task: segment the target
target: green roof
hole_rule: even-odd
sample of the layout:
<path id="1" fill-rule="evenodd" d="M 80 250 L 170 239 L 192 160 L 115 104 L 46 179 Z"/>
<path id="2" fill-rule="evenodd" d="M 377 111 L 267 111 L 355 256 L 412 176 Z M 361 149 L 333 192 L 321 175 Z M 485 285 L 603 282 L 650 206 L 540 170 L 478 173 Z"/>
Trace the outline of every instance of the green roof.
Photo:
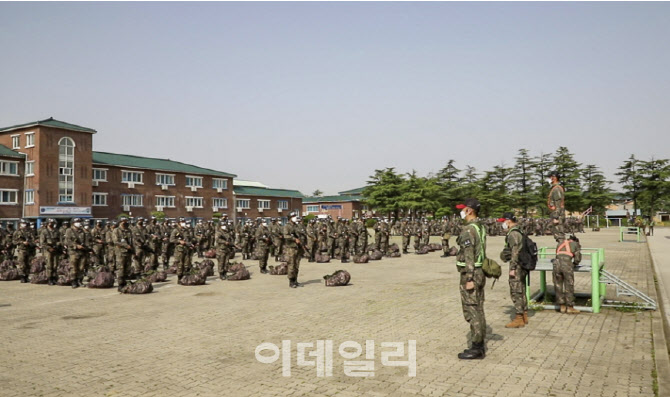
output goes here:
<path id="1" fill-rule="evenodd" d="M 338 194 L 343 195 L 362 195 L 362 193 L 365 188 L 366 187 L 361 187 L 359 188 L 353 189 L 345 191 L 339 192 L 338 193 Z"/>
<path id="2" fill-rule="evenodd" d="M 136 156 L 132 155 L 118 154 L 103 152 L 96 152 L 94 151 L 92 155 L 94 164 L 100 164 L 116 166 L 137 168 L 163 171 L 209 175 L 225 177 L 236 177 L 236 175 L 219 171 L 199 167 L 167 159 L 162 159 Z"/>
<path id="3" fill-rule="evenodd" d="M 279 197 L 304 198 L 304 195 L 300 192 L 296 190 L 280 189 L 265 188 L 245 186 L 234 186 L 234 193 L 237 195 L 258 196 Z"/>
<path id="4" fill-rule="evenodd" d="M 362 197 L 361 196 L 343 195 L 336 195 L 332 196 L 312 197 L 306 197 L 303 201 L 304 204 L 309 203 L 317 203 L 338 202 L 361 201 Z"/>
<path id="5" fill-rule="evenodd" d="M 96 130 L 89 128 L 68 123 L 53 119 L 53 116 L 51 118 L 39 121 L 32 122 L 13 126 L 10 127 L 0 128 L 0 132 L 4 132 L 9 131 L 36 126 L 43 126 L 62 129 L 89 133 L 93 134 L 97 132 Z"/>
<path id="6" fill-rule="evenodd" d="M 25 156 L 26 155 L 17 152 L 1 144 L 0 145 L 0 156 L 3 157 L 13 157 L 24 158 Z"/>

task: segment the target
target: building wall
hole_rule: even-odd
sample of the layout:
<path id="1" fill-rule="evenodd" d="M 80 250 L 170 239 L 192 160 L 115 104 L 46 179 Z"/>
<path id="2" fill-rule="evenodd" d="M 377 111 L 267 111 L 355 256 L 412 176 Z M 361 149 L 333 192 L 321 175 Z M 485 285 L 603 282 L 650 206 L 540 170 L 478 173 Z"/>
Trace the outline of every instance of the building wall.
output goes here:
<path id="1" fill-rule="evenodd" d="M 362 204 L 357 201 L 344 201 L 340 202 L 328 202 L 306 203 L 302 204 L 302 210 L 303 214 L 328 215 L 334 218 L 340 217 L 350 219 L 361 216 L 362 212 Z M 319 206 L 319 212 L 308 212 L 308 206 Z M 323 209 L 322 206 L 336 206 L 341 205 L 342 209 Z"/>
<path id="2" fill-rule="evenodd" d="M 235 199 L 249 199 L 250 201 L 249 209 L 243 209 L 239 212 L 235 207 L 235 218 L 254 219 L 258 217 L 265 218 L 287 218 L 291 211 L 299 213 L 302 207 L 302 198 L 280 197 L 254 196 L 244 195 L 236 195 Z M 270 200 L 270 209 L 264 209 L 262 212 L 258 210 L 258 200 Z M 288 209 L 280 211 L 278 209 L 278 201 L 283 201 L 288 201 Z"/>
<path id="3" fill-rule="evenodd" d="M 94 193 L 107 193 L 107 206 L 93 206 L 92 211 L 94 218 L 115 218 L 122 213 L 126 213 L 134 217 L 150 217 L 152 212 L 157 211 L 156 204 L 156 196 L 175 196 L 175 208 L 164 207 L 163 211 L 168 218 L 176 218 L 181 216 L 189 218 L 193 217 L 211 219 L 214 213 L 212 198 L 227 198 L 228 208 L 218 208 L 218 213 L 233 217 L 233 179 L 229 177 L 221 177 L 191 173 L 190 174 L 165 171 L 159 171 L 95 164 L 93 168 L 107 169 L 107 182 L 100 182 L 92 188 Z M 124 211 L 122 205 L 122 197 L 126 194 L 143 194 L 143 207 L 130 207 L 130 211 Z M 143 184 L 135 184 L 135 188 L 130 188 L 128 183 L 122 181 L 122 170 L 143 172 Z M 167 190 L 162 190 L 161 186 L 156 184 L 156 173 L 161 174 L 170 174 L 175 176 L 175 186 L 168 186 Z M 198 176 L 203 178 L 202 188 L 198 188 L 195 193 L 186 187 L 186 175 Z M 194 208 L 192 212 L 186 212 L 186 200 L 188 196 L 203 198 L 203 208 Z M 227 181 L 227 188 L 220 193 L 212 187 L 212 178 L 223 179 Z"/>
<path id="4" fill-rule="evenodd" d="M 90 207 L 92 190 L 90 182 L 91 176 L 92 152 L 92 134 L 40 126 L 34 126 L 0 134 L 0 143 L 12 149 L 12 136 L 20 134 L 20 148 L 15 150 L 27 155 L 26 161 L 34 161 L 34 176 L 26 176 L 26 190 L 34 190 L 35 204 L 25 206 L 25 217 L 36 217 L 40 216 L 39 207 L 44 206 Z M 59 192 L 59 140 L 64 137 L 70 137 L 74 142 L 74 203 L 58 204 Z M 27 133 L 34 133 L 35 138 L 34 147 L 26 147 L 26 137 Z"/>
<path id="5" fill-rule="evenodd" d="M 24 163 L 22 159 L 14 157 L 0 157 L 0 160 L 18 162 L 18 176 L 0 175 L 0 189 L 17 190 L 17 204 L 0 204 L 0 219 L 18 219 L 22 217 L 23 194 L 24 172 Z"/>

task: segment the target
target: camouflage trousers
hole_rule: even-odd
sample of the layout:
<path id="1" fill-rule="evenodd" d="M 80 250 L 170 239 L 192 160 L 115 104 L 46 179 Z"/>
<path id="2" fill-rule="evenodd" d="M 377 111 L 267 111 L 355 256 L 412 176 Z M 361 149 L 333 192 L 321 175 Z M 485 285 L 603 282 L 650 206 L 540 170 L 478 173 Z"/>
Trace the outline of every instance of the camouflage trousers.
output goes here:
<path id="1" fill-rule="evenodd" d="M 361 255 L 365 253 L 367 249 L 368 242 L 367 237 L 363 238 L 359 238 L 357 241 L 356 255 Z"/>
<path id="2" fill-rule="evenodd" d="M 221 250 L 223 249 L 219 249 L 218 251 L 217 249 L 217 269 L 219 274 L 228 272 L 230 256 L 231 250 L 227 249 Z"/>
<path id="3" fill-rule="evenodd" d="M 69 254 L 70 274 L 70 278 L 73 280 L 80 279 L 78 278 L 83 277 L 83 273 L 85 270 L 87 257 L 86 253 L 74 251 L 76 252 Z"/>
<path id="4" fill-rule="evenodd" d="M 267 268 L 267 264 L 269 255 L 269 246 L 265 245 L 260 245 L 257 247 L 256 254 L 257 255 L 259 262 L 259 267 L 263 270 Z"/>
<path id="5" fill-rule="evenodd" d="M 565 209 L 557 209 L 550 212 L 550 217 L 554 218 L 555 216 L 558 220 L 558 224 L 554 224 L 552 219 L 550 227 L 551 232 L 554 237 L 556 241 L 561 240 L 565 238 Z"/>
<path id="6" fill-rule="evenodd" d="M 117 279 L 119 283 L 125 282 L 126 278 L 129 276 L 132 259 L 132 254 L 128 251 L 122 251 L 118 248 L 115 253 Z"/>
<path id="7" fill-rule="evenodd" d="M 336 240 L 333 238 L 328 238 L 328 253 L 331 258 L 335 257 Z"/>
<path id="8" fill-rule="evenodd" d="M 402 239 L 402 250 L 403 252 L 407 251 L 410 244 L 410 236 L 403 236 Z"/>
<path id="9" fill-rule="evenodd" d="M 189 254 L 187 249 L 178 250 L 176 249 L 174 253 L 174 264 L 176 265 L 177 273 L 178 277 L 183 276 L 186 271 L 190 270 L 189 262 L 188 264 L 187 259 Z"/>
<path id="10" fill-rule="evenodd" d="M 381 246 L 381 232 L 375 232 L 375 242 L 374 246 L 376 250 L 380 250 Z"/>
<path id="11" fill-rule="evenodd" d="M 515 270 L 515 277 L 509 276 L 510 295 L 514 305 L 516 314 L 522 314 L 527 310 L 526 287 L 526 278 L 527 272 L 519 266 L 514 267 L 510 265 L 510 271 Z"/>
<path id="12" fill-rule="evenodd" d="M 553 271 L 553 280 L 555 288 L 556 300 L 556 304 L 561 305 L 574 306 L 575 301 L 574 292 L 574 267 L 571 258 L 560 254 L 554 262 Z"/>
<path id="13" fill-rule="evenodd" d="M 139 274 L 144 272 L 145 261 L 146 255 L 145 251 L 141 248 L 135 249 L 135 253 L 133 261 L 134 273 L 135 273 Z"/>
<path id="14" fill-rule="evenodd" d="M 446 255 L 450 248 L 449 245 L 449 238 L 442 238 L 441 242 L 444 255 L 445 253 Z"/>
<path id="15" fill-rule="evenodd" d="M 315 256 L 319 248 L 318 240 L 313 238 L 308 238 L 307 243 L 307 248 L 308 248 L 310 252 L 308 253 L 310 261 L 314 261 L 315 260 Z"/>
<path id="16" fill-rule="evenodd" d="M 485 288 L 486 278 L 481 268 L 476 268 L 474 274 L 474 280 L 475 288 L 469 291 L 465 289 L 466 281 L 466 274 L 461 272 L 460 283 L 460 291 L 464 318 L 470 324 L 471 341 L 474 343 L 484 343 L 486 332 L 486 322 L 484 310 L 485 292 Z"/>
<path id="17" fill-rule="evenodd" d="M 388 253 L 389 243 L 389 236 L 387 235 L 382 235 L 381 238 L 380 245 L 379 249 L 386 255 Z"/>
<path id="18" fill-rule="evenodd" d="M 422 236 L 421 242 L 421 246 L 424 246 L 429 244 L 430 242 L 430 235 L 428 234 L 426 234 Z"/>
<path id="19" fill-rule="evenodd" d="M 106 263 L 109 268 L 111 272 L 115 272 L 117 267 L 116 264 L 116 259 L 115 250 L 111 247 L 107 247 L 106 259 Z"/>
<path id="20" fill-rule="evenodd" d="M 348 241 L 349 252 L 351 256 L 356 255 L 357 243 L 357 237 L 350 237 Z"/>
<path id="21" fill-rule="evenodd" d="M 50 279 L 57 276 L 57 269 L 59 261 L 59 257 L 60 255 L 54 252 L 51 252 L 46 249 L 44 251 L 44 256 L 46 264 L 45 263 L 46 273 L 47 277 Z"/>
<path id="22" fill-rule="evenodd" d="M 94 261 L 95 259 L 95 265 L 99 266 L 104 264 L 104 250 L 102 245 L 98 244 L 92 246 Z"/>
<path id="23" fill-rule="evenodd" d="M 347 256 L 347 247 L 348 239 L 343 237 L 342 238 L 338 238 L 337 242 L 338 250 L 338 256 L 341 258 L 346 258 Z"/>
<path id="24" fill-rule="evenodd" d="M 19 271 L 20 275 L 25 276 L 29 276 L 30 272 L 30 263 L 33 256 L 30 251 L 26 250 L 17 250 L 17 261 L 16 265 Z"/>
<path id="25" fill-rule="evenodd" d="M 421 237 L 419 236 L 414 236 L 414 250 L 417 251 L 420 249 L 421 241 Z"/>
<path id="26" fill-rule="evenodd" d="M 301 253 L 299 247 L 285 247 L 284 249 L 287 261 L 288 271 L 287 276 L 289 280 L 297 279 L 299 271 L 299 267 L 301 258 Z"/>

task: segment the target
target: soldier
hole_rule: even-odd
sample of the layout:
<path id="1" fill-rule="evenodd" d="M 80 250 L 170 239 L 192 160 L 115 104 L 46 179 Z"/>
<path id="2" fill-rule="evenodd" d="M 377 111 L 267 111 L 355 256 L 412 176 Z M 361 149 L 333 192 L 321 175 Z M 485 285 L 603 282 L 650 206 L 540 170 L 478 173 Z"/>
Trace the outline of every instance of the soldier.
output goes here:
<path id="1" fill-rule="evenodd" d="M 257 242 L 256 251 L 257 256 L 259 260 L 260 273 L 267 274 L 267 263 L 269 255 L 269 250 L 272 243 L 272 238 L 270 230 L 266 221 L 264 220 L 258 228 L 257 228 L 255 236 L 255 241 Z"/>
<path id="2" fill-rule="evenodd" d="M 422 230 L 421 246 L 426 246 L 430 244 L 430 227 L 428 223 L 428 220 L 424 219 Z"/>
<path id="3" fill-rule="evenodd" d="M 95 227 L 90 231 L 92 242 L 92 250 L 94 259 L 97 266 L 105 264 L 104 256 L 106 237 L 105 235 L 106 233 L 103 227 L 103 221 L 99 218 L 96 222 Z"/>
<path id="4" fill-rule="evenodd" d="M 234 233 L 226 222 L 220 221 L 220 230 L 216 233 L 215 241 L 217 257 L 217 264 L 219 275 L 221 280 L 225 280 L 227 275 L 231 253 L 234 253 L 235 247 L 234 241 L 235 241 Z"/>
<path id="5" fill-rule="evenodd" d="M 574 266 L 578 265 L 581 261 L 581 249 L 578 238 L 573 235 L 566 240 L 559 241 L 556 251 L 556 257 L 553 261 L 553 276 L 556 293 L 556 302 L 560 307 L 560 312 L 570 314 L 580 314 L 579 310 L 574 308 L 575 299 L 574 294 Z"/>
<path id="6" fill-rule="evenodd" d="M 162 235 L 160 227 L 156 218 L 152 216 L 147 226 L 145 226 L 145 230 L 147 238 L 148 256 L 148 261 L 152 270 L 158 270 L 159 258 L 161 251 Z"/>
<path id="7" fill-rule="evenodd" d="M 46 227 L 41 228 L 40 233 L 40 245 L 42 248 L 42 255 L 44 256 L 46 264 L 46 273 L 48 280 L 48 284 L 51 286 L 56 285 L 58 277 L 57 272 L 57 267 L 59 262 L 62 246 L 59 234 L 55 227 L 56 223 L 56 219 L 48 219 L 46 223 Z"/>
<path id="8" fill-rule="evenodd" d="M 349 256 L 356 255 L 357 243 L 359 236 L 359 230 L 357 226 L 357 219 L 352 219 L 352 221 L 347 225 L 346 232 L 349 238 L 347 243 L 349 250 Z"/>
<path id="9" fill-rule="evenodd" d="M 8 253 L 7 252 L 7 245 L 8 233 L 3 227 L 2 223 L 0 223 L 0 262 L 10 258 L 7 258 Z"/>
<path id="10" fill-rule="evenodd" d="M 84 241 L 84 245 L 86 248 L 80 274 L 80 284 L 84 283 L 83 282 L 83 276 L 87 274 L 90 268 L 91 264 L 91 258 L 93 239 L 91 231 L 90 220 L 87 219 L 82 221 L 83 229 L 85 238 Z"/>
<path id="11" fill-rule="evenodd" d="M 327 231 L 328 239 L 328 254 L 331 258 L 335 258 L 336 244 L 338 237 L 338 229 L 339 217 L 337 223 L 331 218 L 328 227 Z"/>
<path id="12" fill-rule="evenodd" d="M 509 262 L 509 277 L 510 293 L 515 309 L 516 315 L 513 321 L 507 324 L 505 328 L 523 328 L 528 322 L 526 292 L 525 293 L 527 272 L 521 265 L 519 254 L 523 246 L 523 233 L 517 223 L 517 219 L 512 212 L 505 212 L 502 217 L 498 219 L 501 224 L 503 230 L 507 230 L 507 234 L 503 251 L 500 258 L 505 262 Z"/>
<path id="13" fill-rule="evenodd" d="M 393 226 L 389 224 L 389 220 L 383 219 L 380 226 L 380 249 L 386 257 L 389 253 L 389 242 L 391 226 Z"/>
<path id="14" fill-rule="evenodd" d="M 381 233 L 383 220 L 381 219 L 377 219 L 373 228 L 375 232 L 375 237 L 374 235 L 375 240 L 374 247 L 375 250 L 381 250 L 382 232 Z"/>
<path id="15" fill-rule="evenodd" d="M 174 262 L 177 268 L 178 284 L 180 284 L 185 271 L 190 270 L 187 266 L 188 261 L 187 257 L 189 254 L 189 245 L 191 244 L 186 227 L 186 223 L 184 218 L 180 218 L 176 229 L 171 232 L 170 243 L 175 245 L 174 254 Z"/>
<path id="16" fill-rule="evenodd" d="M 486 257 L 486 236 L 484 228 L 479 221 L 478 214 L 480 207 L 479 200 L 472 198 L 469 198 L 455 207 L 461 210 L 461 218 L 465 220 L 466 224 L 463 228 L 457 240 L 460 249 L 457 258 L 457 266 L 460 273 L 460 293 L 465 320 L 470 324 L 472 347 L 457 355 L 459 359 L 483 359 L 485 355 L 486 320 L 484 310 L 484 303 L 485 297 L 484 290 L 486 279 L 481 267 Z"/>
<path id="17" fill-rule="evenodd" d="M 194 243 L 197 253 L 197 258 L 202 258 L 203 256 L 204 243 L 206 239 L 206 228 L 202 220 L 199 219 L 194 229 Z"/>
<path id="18" fill-rule="evenodd" d="M 416 254 L 420 249 L 421 247 L 421 242 L 423 235 L 423 229 L 420 222 L 418 220 L 414 222 L 413 231 L 414 229 L 414 248 Z"/>
<path id="19" fill-rule="evenodd" d="M 174 244 L 170 242 L 170 237 L 172 231 L 175 226 L 173 221 L 166 221 L 160 226 L 161 240 L 161 258 L 164 269 L 166 272 L 169 267 L 169 262 L 174 250 Z"/>
<path id="20" fill-rule="evenodd" d="M 117 221 L 111 221 L 108 225 L 108 227 L 105 233 L 106 251 L 106 263 L 112 273 L 116 272 L 116 252 L 113 237 L 114 230 L 118 227 Z"/>
<path id="21" fill-rule="evenodd" d="M 122 217 L 120 220 L 120 225 L 113 230 L 112 238 L 112 242 L 114 246 L 115 254 L 115 258 L 117 273 L 118 290 L 121 291 L 126 284 L 126 277 L 129 276 L 132 258 L 133 244 L 132 239 L 133 235 L 129 227 L 129 221 L 127 217 Z"/>
<path id="22" fill-rule="evenodd" d="M 407 219 L 406 219 L 401 222 L 400 228 L 400 232 L 402 236 L 402 254 L 408 254 L 408 245 L 409 247 L 411 237 L 413 233 L 411 225 Z"/>
<path id="23" fill-rule="evenodd" d="M 318 233 L 317 228 L 316 219 L 311 219 L 306 229 L 307 241 L 307 245 L 309 252 L 309 263 L 315 262 L 315 255 L 317 251 L 318 247 Z"/>
<path id="24" fill-rule="evenodd" d="M 369 233 L 367 229 L 365 219 L 359 219 L 357 222 L 358 235 L 356 251 L 356 255 L 363 255 L 367 250 L 368 241 Z"/>
<path id="25" fill-rule="evenodd" d="M 274 219 L 271 229 L 272 234 L 273 238 L 273 242 L 272 249 L 274 258 L 275 256 L 275 261 L 279 261 L 279 257 L 284 253 L 282 252 L 283 246 L 283 232 L 280 219 Z"/>
<path id="26" fill-rule="evenodd" d="M 65 234 L 65 244 L 68 249 L 70 268 L 70 278 L 72 281 L 72 289 L 82 286 L 80 278 L 83 279 L 82 271 L 84 270 L 86 257 L 88 254 L 89 248 L 87 245 L 87 237 L 83 227 L 81 218 L 75 218 L 73 221 L 72 227 L 67 230 Z"/>
<path id="27" fill-rule="evenodd" d="M 549 172 L 549 179 L 552 185 L 552 187 L 549 193 L 547 203 L 550 213 L 550 217 L 552 221 L 552 233 L 556 241 L 563 240 L 565 237 L 564 233 L 565 213 L 565 195 L 564 188 L 560 184 L 560 174 L 556 171 Z"/>
<path id="28" fill-rule="evenodd" d="M 19 229 L 14 232 L 12 237 L 13 243 L 16 247 L 17 260 L 17 264 L 21 277 L 21 283 L 25 283 L 29 282 L 30 264 L 33 257 L 34 247 L 36 246 L 33 234 L 29 228 L 28 223 L 25 219 L 21 219 Z"/>
<path id="29" fill-rule="evenodd" d="M 284 226 L 283 231 L 284 247 L 287 258 L 289 286 L 291 288 L 296 288 L 302 285 L 297 282 L 300 260 L 302 256 L 302 243 L 298 231 L 297 225 L 299 221 L 296 213 L 292 212 L 290 215 L 290 221 Z"/>
<path id="30" fill-rule="evenodd" d="M 441 226 L 442 243 L 443 255 L 440 257 L 449 257 L 448 252 L 450 248 L 449 245 L 449 240 L 451 236 L 450 231 L 450 227 L 448 219 L 445 215 L 443 218 L 442 228 Z"/>

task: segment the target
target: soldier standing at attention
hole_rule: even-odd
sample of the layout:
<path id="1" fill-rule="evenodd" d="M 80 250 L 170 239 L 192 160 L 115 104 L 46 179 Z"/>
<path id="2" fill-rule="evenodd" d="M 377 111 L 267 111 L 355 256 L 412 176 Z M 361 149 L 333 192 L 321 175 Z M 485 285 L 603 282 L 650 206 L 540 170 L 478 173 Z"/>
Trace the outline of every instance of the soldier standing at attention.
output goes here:
<path id="1" fill-rule="evenodd" d="M 309 262 L 315 262 L 315 255 L 317 251 L 318 247 L 318 235 L 316 221 L 315 219 L 311 219 L 308 224 L 306 228 L 307 241 L 307 245 L 309 252 Z"/>
<path id="2" fill-rule="evenodd" d="M 522 248 L 523 240 L 523 233 L 517 223 L 517 219 L 512 212 L 505 212 L 498 222 L 501 222 L 503 230 L 507 230 L 507 235 L 505 241 L 505 245 L 500 257 L 505 262 L 509 262 L 509 277 L 510 293 L 515 309 L 516 315 L 514 320 L 507 324 L 505 328 L 523 328 L 528 322 L 526 292 L 525 294 L 527 272 L 521 265 L 519 254 Z"/>
<path id="3" fill-rule="evenodd" d="M 574 294 L 574 266 L 578 265 L 581 261 L 581 249 L 578 238 L 573 235 L 567 239 L 559 242 L 556 252 L 556 258 L 553 262 L 553 278 L 556 292 L 556 302 L 560 307 L 560 312 L 570 314 L 580 314 L 579 310 L 574 308 L 575 299 Z"/>
<path id="4" fill-rule="evenodd" d="M 565 237 L 564 233 L 565 213 L 565 195 L 564 188 L 560 184 L 560 174 L 556 171 L 551 171 L 549 175 L 552 187 L 549 193 L 547 203 L 552 223 L 552 233 L 556 241 L 563 240 Z"/>
<path id="5" fill-rule="evenodd" d="M 116 273 L 116 252 L 113 237 L 114 230 L 118 227 L 117 221 L 111 221 L 105 234 L 106 248 L 106 263 L 112 273 Z"/>
<path id="6" fill-rule="evenodd" d="M 174 245 L 174 263 L 177 268 L 178 284 L 181 284 L 181 280 L 186 269 L 187 261 L 187 255 L 189 255 L 189 251 L 188 246 L 189 242 L 186 230 L 186 223 L 184 218 L 180 218 L 177 227 L 171 232 L 170 243 Z"/>
<path id="7" fill-rule="evenodd" d="M 408 247 L 410 243 L 410 239 L 412 234 L 412 229 L 410 224 L 407 219 L 406 219 L 401 222 L 400 228 L 400 232 L 402 236 L 402 253 L 404 254 L 408 254 Z"/>
<path id="8" fill-rule="evenodd" d="M 448 218 L 445 216 L 443 219 L 441 230 L 442 238 L 442 243 L 443 255 L 440 257 L 449 257 L 448 252 L 450 248 L 449 245 L 449 240 L 451 236 L 450 231 L 451 228 L 449 224 Z"/>
<path id="9" fill-rule="evenodd" d="M 14 232 L 12 237 L 13 243 L 16 247 L 17 259 L 17 264 L 21 277 L 21 283 L 25 283 L 29 282 L 30 264 L 33 257 L 32 252 L 34 252 L 35 243 L 32 231 L 28 228 L 28 223 L 25 219 L 21 219 L 19 229 Z M 9 255 L 11 260 L 11 249 Z"/>
<path id="10" fill-rule="evenodd" d="M 86 244 L 86 232 L 83 230 L 81 218 L 74 218 L 72 227 L 67 230 L 65 236 L 66 245 L 68 249 L 69 259 L 71 269 L 70 273 L 70 277 L 72 281 L 72 288 L 77 288 L 81 286 L 80 280 L 85 264 L 86 257 L 88 254 L 88 248 Z"/>
<path id="11" fill-rule="evenodd" d="M 461 217 L 466 223 L 463 227 L 457 241 L 460 249 L 457 258 L 457 266 L 460 273 L 460 292 L 464 317 L 466 321 L 470 324 L 472 347 L 457 355 L 459 359 L 483 359 L 485 355 L 486 320 L 484 310 L 484 302 L 485 298 L 484 289 L 486 280 L 482 267 L 483 262 L 486 258 L 486 236 L 484 228 L 480 223 L 478 215 L 481 206 L 478 200 L 473 198 L 469 198 L 455 207 L 461 210 Z"/>
<path id="12" fill-rule="evenodd" d="M 375 232 L 375 237 L 374 235 L 375 240 L 374 247 L 375 250 L 379 250 L 381 249 L 382 229 L 381 230 L 382 219 L 377 219 L 373 228 Z"/>
<path id="13" fill-rule="evenodd" d="M 356 251 L 357 255 L 363 255 L 367 251 L 368 239 L 369 234 L 366 225 L 366 221 L 363 217 L 357 221 L 358 234 L 357 245 Z"/>
<path id="14" fill-rule="evenodd" d="M 120 291 L 126 284 L 126 278 L 129 274 L 131 265 L 132 255 L 132 233 L 129 227 L 129 221 L 127 217 L 122 217 L 120 220 L 120 225 L 113 230 L 112 237 L 116 260 L 118 290 Z"/>
<path id="15" fill-rule="evenodd" d="M 221 221 L 220 224 L 220 229 L 216 234 L 215 240 L 218 270 L 219 274 L 221 280 L 225 280 L 227 274 L 231 253 L 233 253 L 235 248 L 234 240 L 235 242 L 234 234 L 227 222 Z"/>
<path id="16" fill-rule="evenodd" d="M 48 284 L 52 286 L 56 284 L 58 276 L 57 275 L 57 268 L 59 261 L 62 248 L 59 234 L 55 227 L 56 223 L 55 219 L 49 219 L 45 228 L 42 228 L 40 235 L 40 244 L 42 248 L 46 263 L 46 273 L 48 280 Z"/>
<path id="17" fill-rule="evenodd" d="M 419 250 L 421 246 L 422 232 L 422 228 L 421 224 L 417 219 L 414 223 L 414 250 L 416 254 Z"/>
<path id="18" fill-rule="evenodd" d="M 105 231 L 102 224 L 102 220 L 98 219 L 96 222 L 95 226 L 91 231 L 92 245 L 93 255 L 95 259 L 96 266 L 104 265 L 104 257 L 105 235 Z"/>
<path id="19" fill-rule="evenodd" d="M 287 258 L 289 287 L 294 288 L 301 286 L 298 282 L 297 279 L 299 271 L 299 266 L 302 255 L 301 242 L 297 228 L 298 219 L 297 214 L 292 212 L 290 215 L 290 221 L 284 226 L 283 231 L 284 247 Z"/>
<path id="20" fill-rule="evenodd" d="M 256 253 L 259 260 L 259 266 L 261 274 L 267 274 L 267 263 L 269 255 L 270 246 L 272 245 L 272 238 L 271 233 L 266 221 L 264 219 L 256 230 L 255 239 L 257 243 L 256 249 Z"/>

